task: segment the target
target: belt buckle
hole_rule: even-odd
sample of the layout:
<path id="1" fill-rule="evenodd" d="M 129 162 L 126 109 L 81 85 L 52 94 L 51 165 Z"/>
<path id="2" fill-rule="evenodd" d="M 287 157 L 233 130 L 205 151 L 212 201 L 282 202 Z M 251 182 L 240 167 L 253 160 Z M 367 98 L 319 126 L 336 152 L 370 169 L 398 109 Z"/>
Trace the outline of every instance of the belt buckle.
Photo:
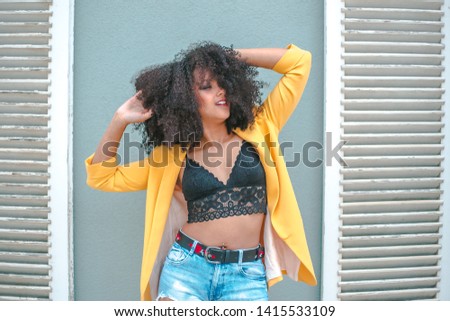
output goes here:
<path id="1" fill-rule="evenodd" d="M 214 249 L 221 250 L 221 249 L 222 248 L 213 246 L 209 246 L 205 248 L 204 253 L 205 260 L 209 263 L 214 264 L 219 264 L 222 262 L 220 261 L 214 261 L 210 260 L 209 255 L 210 257 L 209 251 L 210 249 Z"/>

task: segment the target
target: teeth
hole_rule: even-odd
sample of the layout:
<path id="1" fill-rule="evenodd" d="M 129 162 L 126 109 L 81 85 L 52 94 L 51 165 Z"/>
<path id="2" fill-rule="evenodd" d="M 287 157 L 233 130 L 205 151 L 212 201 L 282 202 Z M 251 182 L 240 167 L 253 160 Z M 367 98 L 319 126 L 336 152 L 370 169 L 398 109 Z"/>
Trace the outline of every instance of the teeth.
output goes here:
<path id="1" fill-rule="evenodd" d="M 220 101 L 216 104 L 223 105 L 227 104 L 226 103 L 225 101 Z"/>

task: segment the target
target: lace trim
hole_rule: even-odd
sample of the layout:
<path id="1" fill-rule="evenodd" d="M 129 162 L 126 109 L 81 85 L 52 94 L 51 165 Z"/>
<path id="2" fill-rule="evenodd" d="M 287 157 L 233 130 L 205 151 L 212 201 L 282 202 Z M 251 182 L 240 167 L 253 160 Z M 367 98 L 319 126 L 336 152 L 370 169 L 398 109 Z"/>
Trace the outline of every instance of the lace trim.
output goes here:
<path id="1" fill-rule="evenodd" d="M 253 214 L 258 213 L 266 213 L 267 200 L 265 187 L 261 186 L 247 186 L 243 187 L 234 187 L 221 190 L 215 193 L 199 199 L 187 202 L 188 210 L 188 223 L 201 222 L 232 216 Z"/>

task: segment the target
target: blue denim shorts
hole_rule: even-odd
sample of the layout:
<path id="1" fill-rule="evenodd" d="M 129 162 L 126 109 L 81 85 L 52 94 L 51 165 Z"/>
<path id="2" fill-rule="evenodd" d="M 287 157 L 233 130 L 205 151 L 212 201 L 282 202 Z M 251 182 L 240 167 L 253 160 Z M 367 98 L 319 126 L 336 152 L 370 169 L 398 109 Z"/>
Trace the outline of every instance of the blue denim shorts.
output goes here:
<path id="1" fill-rule="evenodd" d="M 167 255 L 160 277 L 157 300 L 163 297 L 178 301 L 268 301 L 266 274 L 264 265 L 260 259 L 253 262 L 245 262 L 216 264 L 207 262 L 205 258 L 193 253 L 197 241 L 195 241 L 191 250 L 185 249 L 175 242 Z"/>

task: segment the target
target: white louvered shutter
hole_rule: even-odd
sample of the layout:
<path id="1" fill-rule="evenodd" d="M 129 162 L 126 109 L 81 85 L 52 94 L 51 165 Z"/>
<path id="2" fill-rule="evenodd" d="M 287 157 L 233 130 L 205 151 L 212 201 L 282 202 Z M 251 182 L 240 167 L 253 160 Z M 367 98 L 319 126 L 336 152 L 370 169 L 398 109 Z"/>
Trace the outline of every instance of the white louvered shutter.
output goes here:
<path id="1" fill-rule="evenodd" d="M 338 300 L 389 300 L 436 299 L 438 292 L 441 250 L 440 240 L 442 195 L 441 184 L 444 178 L 441 163 L 443 159 L 442 131 L 443 101 L 443 22 L 442 0 L 342 0 L 342 69 L 341 139 L 348 142 L 342 149 L 343 160 L 349 165 L 341 168 L 340 197 Z"/>
<path id="2" fill-rule="evenodd" d="M 0 300 L 49 299 L 51 291 L 50 287 L 49 220 L 49 147 L 49 69 L 51 1 L 0 1 Z"/>

